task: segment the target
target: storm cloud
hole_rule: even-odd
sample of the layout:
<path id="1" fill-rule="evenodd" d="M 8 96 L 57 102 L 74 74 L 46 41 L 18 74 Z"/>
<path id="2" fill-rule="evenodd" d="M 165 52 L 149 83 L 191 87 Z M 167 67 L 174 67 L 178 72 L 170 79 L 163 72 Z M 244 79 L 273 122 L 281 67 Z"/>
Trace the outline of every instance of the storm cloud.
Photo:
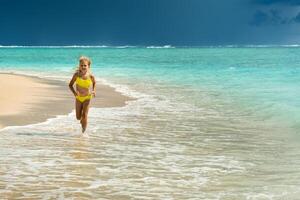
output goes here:
<path id="1" fill-rule="evenodd" d="M 83 5 L 82 0 L 29 0 L 25 1 L 15 0 L 0 0 L 0 45 L 163 45 L 186 46 L 246 44 L 275 44 L 300 43 L 300 26 L 297 26 L 300 21 L 300 0 L 228 0 L 224 1 L 216 0 L 126 0 L 86 0 Z"/>
<path id="2" fill-rule="evenodd" d="M 289 5 L 300 5 L 300 0 L 252 0 L 251 2 L 258 5 L 270 5 L 274 4 Z"/>
<path id="3" fill-rule="evenodd" d="M 248 25 L 255 26 L 274 26 L 290 24 L 296 23 L 300 23 L 300 11 L 297 6 L 300 6 L 300 0 L 250 0 L 251 4 L 257 7 L 258 9 L 254 12 L 251 20 Z"/>
<path id="4" fill-rule="evenodd" d="M 293 18 L 289 18 L 283 17 L 279 11 L 274 9 L 271 9 L 267 11 L 257 10 L 256 11 L 253 16 L 252 20 L 248 23 L 251 25 L 255 26 L 272 25 L 280 25 L 292 23 L 297 21 Z M 296 22 L 300 22 L 300 16 L 299 14 L 299 20 Z"/>

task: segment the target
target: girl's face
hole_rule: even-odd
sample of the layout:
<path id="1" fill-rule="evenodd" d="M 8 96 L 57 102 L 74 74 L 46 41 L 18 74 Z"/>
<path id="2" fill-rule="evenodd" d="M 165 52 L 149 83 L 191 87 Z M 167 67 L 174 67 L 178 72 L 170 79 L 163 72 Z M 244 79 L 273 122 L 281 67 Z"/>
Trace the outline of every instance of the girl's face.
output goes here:
<path id="1" fill-rule="evenodd" d="M 89 67 L 88 61 L 82 60 L 80 63 L 80 69 L 84 74 L 86 72 Z"/>

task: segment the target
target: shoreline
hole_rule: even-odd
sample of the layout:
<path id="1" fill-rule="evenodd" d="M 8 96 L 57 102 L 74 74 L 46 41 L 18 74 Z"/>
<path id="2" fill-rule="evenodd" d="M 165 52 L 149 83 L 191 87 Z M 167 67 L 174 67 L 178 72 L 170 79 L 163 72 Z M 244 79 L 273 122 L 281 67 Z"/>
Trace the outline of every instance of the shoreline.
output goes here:
<path id="1" fill-rule="evenodd" d="M 19 126 L 32 124 L 46 121 L 47 119 L 55 117 L 58 115 L 69 114 L 75 109 L 75 99 L 66 81 L 62 81 L 50 80 L 34 76 L 9 73 L 0 73 L 0 81 L 2 97 L 0 99 L 0 130 L 8 126 Z M 100 108 L 109 107 L 121 107 L 125 106 L 127 102 L 135 99 L 124 95 L 119 92 L 115 91 L 115 88 L 96 82 L 96 97 L 92 99 L 90 107 L 96 107 Z"/>

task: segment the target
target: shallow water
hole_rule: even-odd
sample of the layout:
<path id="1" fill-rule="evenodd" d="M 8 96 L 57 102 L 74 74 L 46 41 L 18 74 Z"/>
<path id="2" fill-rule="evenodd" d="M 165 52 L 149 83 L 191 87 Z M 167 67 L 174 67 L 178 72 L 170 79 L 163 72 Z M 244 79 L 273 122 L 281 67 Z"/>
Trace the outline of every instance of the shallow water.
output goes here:
<path id="1" fill-rule="evenodd" d="M 62 48 L 58 49 L 36 48 L 0 48 L 1 62 L 1 71 L 35 75 L 46 78 L 68 80 L 74 68 L 74 63 L 80 53 L 93 57 L 93 70 L 99 81 L 110 84 L 126 94 L 138 98 L 124 107 L 116 108 L 91 108 L 89 116 L 88 136 L 81 136 L 79 124 L 75 119 L 74 111 L 68 115 L 59 116 L 42 123 L 19 127 L 9 127 L 0 131 L 0 195 L 7 199 L 19 198 L 38 199 L 64 198 L 93 199 L 296 199 L 299 195 L 300 162 L 299 113 L 299 67 L 298 48 L 219 48 L 155 49 L 133 48 L 122 49 L 106 48 Z"/>

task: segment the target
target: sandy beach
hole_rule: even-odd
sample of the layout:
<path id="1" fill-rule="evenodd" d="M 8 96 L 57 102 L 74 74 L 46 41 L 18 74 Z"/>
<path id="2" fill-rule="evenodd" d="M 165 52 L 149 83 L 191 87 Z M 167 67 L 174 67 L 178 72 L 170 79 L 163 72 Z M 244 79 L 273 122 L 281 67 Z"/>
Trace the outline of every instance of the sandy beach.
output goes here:
<path id="1" fill-rule="evenodd" d="M 21 75 L 0 73 L 1 96 L 0 101 L 0 128 L 3 128 L 7 126 L 17 126 L 31 124 L 45 121 L 46 119 L 55 117 L 57 115 L 67 114 L 71 112 L 75 109 L 75 99 L 68 87 L 68 82 L 48 80 L 36 77 Z M 96 98 L 92 98 L 91 107 L 117 107 L 126 105 L 126 102 L 132 99 L 115 91 L 115 89 L 97 82 L 96 89 Z"/>

